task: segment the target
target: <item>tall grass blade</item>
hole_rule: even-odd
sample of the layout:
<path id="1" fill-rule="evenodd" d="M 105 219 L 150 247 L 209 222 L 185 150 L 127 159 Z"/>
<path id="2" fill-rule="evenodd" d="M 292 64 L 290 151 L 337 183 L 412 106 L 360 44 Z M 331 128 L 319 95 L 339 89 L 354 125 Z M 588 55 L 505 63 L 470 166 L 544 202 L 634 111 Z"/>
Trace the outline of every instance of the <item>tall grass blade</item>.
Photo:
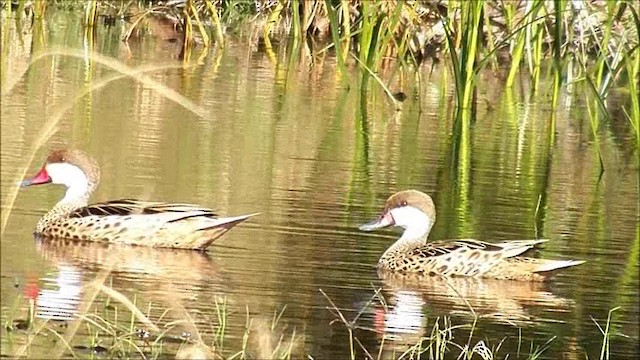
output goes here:
<path id="1" fill-rule="evenodd" d="M 552 45 L 553 53 L 553 77 L 554 75 L 552 98 L 552 109 L 557 109 L 562 81 L 563 65 L 562 67 L 563 59 L 562 51 L 563 37 L 563 13 L 566 6 L 566 0 L 553 0 L 555 20 L 553 30 L 553 40 Z"/>
<path id="2" fill-rule="evenodd" d="M 330 0 L 325 0 L 325 6 L 327 10 L 327 15 L 328 15 L 332 38 L 336 54 L 339 72 L 342 76 L 342 80 L 346 88 L 349 88 L 347 77 L 348 74 L 345 62 L 346 60 L 346 53 L 343 53 L 341 46 L 340 33 L 339 28 L 340 30 L 337 13 Z"/>
<path id="3" fill-rule="evenodd" d="M 400 111 L 402 109 L 401 102 L 395 99 L 394 95 L 388 87 L 384 83 L 376 73 L 371 70 L 368 66 L 361 62 L 361 61 L 356 55 L 352 54 L 353 57 L 360 65 L 365 71 L 368 74 L 373 77 L 376 81 L 383 89 L 387 95 L 390 101 L 394 104 L 396 111 Z M 365 86 L 363 83 L 362 87 L 364 90 Z M 363 81 L 364 84 L 364 78 Z"/>
<path id="4" fill-rule="evenodd" d="M 217 9 L 210 0 L 203 0 L 208 10 L 213 22 L 215 28 L 216 40 L 216 46 L 223 47 L 225 43 L 221 20 Z"/>
<path id="5" fill-rule="evenodd" d="M 144 72 L 179 67 L 178 65 L 148 66 L 141 67 L 137 69 L 132 69 L 114 60 L 98 54 L 92 54 L 93 60 L 117 71 L 122 75 L 114 75 L 100 81 L 95 82 L 90 88 L 84 90 L 74 97 L 73 101 L 68 101 L 55 113 L 46 121 L 41 130 L 26 158 L 27 160 L 24 167 L 18 171 L 12 183 L 17 185 L 9 190 L 8 194 L 3 202 L 4 205 L 2 210 L 0 234 L 4 234 L 5 228 L 13 207 L 19 188 L 17 184 L 19 180 L 25 177 L 27 171 L 34 159 L 37 152 L 57 130 L 57 124 L 61 120 L 63 115 L 79 100 L 83 98 L 86 94 L 101 88 L 113 81 L 126 77 L 140 81 L 147 86 L 154 89 L 168 98 L 183 104 L 194 113 L 204 116 L 205 112 L 202 108 L 192 103 L 181 95 L 143 74 Z M 75 57 L 83 59 L 85 54 L 79 50 L 67 50 L 53 49 L 48 51 L 41 53 L 33 57 L 31 64 L 35 63 L 44 58 L 50 56 L 63 55 Z M 21 78 L 23 74 L 17 77 Z"/>
<path id="6" fill-rule="evenodd" d="M 97 0 L 86 0 L 84 23 L 87 28 L 93 28 L 95 25 L 95 21 L 97 17 Z"/>

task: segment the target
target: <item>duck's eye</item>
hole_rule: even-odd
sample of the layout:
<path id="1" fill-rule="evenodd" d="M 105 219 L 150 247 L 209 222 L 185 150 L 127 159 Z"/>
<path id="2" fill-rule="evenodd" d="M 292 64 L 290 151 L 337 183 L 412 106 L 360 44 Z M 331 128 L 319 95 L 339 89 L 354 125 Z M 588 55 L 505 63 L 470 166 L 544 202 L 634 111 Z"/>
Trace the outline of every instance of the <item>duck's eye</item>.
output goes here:
<path id="1" fill-rule="evenodd" d="M 401 206 L 407 206 L 407 201 L 402 201 L 401 204 Z"/>

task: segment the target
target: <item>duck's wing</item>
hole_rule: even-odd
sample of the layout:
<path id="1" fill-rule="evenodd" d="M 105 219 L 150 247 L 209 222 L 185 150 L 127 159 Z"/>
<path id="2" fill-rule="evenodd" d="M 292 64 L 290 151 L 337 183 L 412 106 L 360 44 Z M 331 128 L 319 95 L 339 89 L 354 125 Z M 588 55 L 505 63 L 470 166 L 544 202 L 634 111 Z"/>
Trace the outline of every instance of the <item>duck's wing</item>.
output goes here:
<path id="1" fill-rule="evenodd" d="M 510 257 L 518 255 L 532 248 L 537 245 L 548 241 L 548 239 L 533 239 L 531 240 L 515 240 L 505 241 L 498 243 L 496 243 L 493 245 L 502 247 L 504 251 L 510 253 L 514 253 L 506 257 Z"/>
<path id="2" fill-rule="evenodd" d="M 501 254 L 501 258 L 506 258 L 516 256 L 534 247 L 536 245 L 548 241 L 547 239 L 525 240 L 504 241 L 497 243 L 493 243 L 472 239 L 457 239 L 453 240 L 443 240 L 430 242 L 414 250 L 426 257 L 453 254 L 463 254 L 470 252 L 484 253 L 488 256 L 495 256 L 495 254 Z"/>
<path id="3" fill-rule="evenodd" d="M 78 218 L 90 216 L 126 216 L 133 215 L 174 214 L 180 219 L 197 216 L 202 217 L 214 218 L 218 216 L 211 209 L 189 204 L 154 202 L 131 199 L 122 199 L 92 204 L 75 210 L 67 216 L 73 218 Z"/>
<path id="4" fill-rule="evenodd" d="M 491 243 L 470 239 L 459 239 L 446 241 L 433 241 L 404 253 L 398 261 L 400 263 L 408 262 L 408 267 L 417 268 L 424 272 L 430 272 L 445 275 L 458 275 L 473 276 L 485 273 L 504 260 L 520 254 L 526 251 L 536 244 L 545 240 L 527 240 L 513 242 Z"/>

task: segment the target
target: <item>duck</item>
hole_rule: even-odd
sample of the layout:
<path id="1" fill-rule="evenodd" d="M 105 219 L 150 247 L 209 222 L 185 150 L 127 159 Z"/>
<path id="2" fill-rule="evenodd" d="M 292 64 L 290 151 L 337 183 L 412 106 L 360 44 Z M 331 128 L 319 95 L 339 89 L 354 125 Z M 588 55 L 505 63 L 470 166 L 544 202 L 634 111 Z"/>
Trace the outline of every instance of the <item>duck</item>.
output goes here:
<path id="1" fill-rule="evenodd" d="M 21 182 L 20 187 L 27 187 L 46 184 L 58 184 L 66 187 L 65 196 L 37 222 L 34 234 L 39 237 L 135 245 L 155 247 L 188 249 L 205 251 L 214 241 L 236 225 L 258 213 L 229 217 L 220 217 L 210 209 L 190 204 L 145 201 L 133 199 L 124 199 L 88 204 L 91 195 L 99 185 L 101 172 L 97 161 L 83 150 L 74 149 L 53 150 L 48 156 L 44 164 L 36 175 Z"/>
<path id="2" fill-rule="evenodd" d="M 430 196 L 417 190 L 404 190 L 391 195 L 387 200 L 383 211 L 375 220 L 358 227 L 363 231 L 371 231 L 391 226 L 402 227 L 404 231 L 400 238 L 388 248 L 379 259 L 377 268 L 380 273 L 394 276 L 401 275 L 419 276 L 426 275 L 458 276 L 525 281 L 546 281 L 556 270 L 581 264 L 585 261 L 567 260 L 553 260 L 523 257 L 519 255 L 548 240 L 544 239 L 506 241 L 494 243 L 470 239 L 428 241 L 428 237 L 437 217 L 434 202 Z"/>

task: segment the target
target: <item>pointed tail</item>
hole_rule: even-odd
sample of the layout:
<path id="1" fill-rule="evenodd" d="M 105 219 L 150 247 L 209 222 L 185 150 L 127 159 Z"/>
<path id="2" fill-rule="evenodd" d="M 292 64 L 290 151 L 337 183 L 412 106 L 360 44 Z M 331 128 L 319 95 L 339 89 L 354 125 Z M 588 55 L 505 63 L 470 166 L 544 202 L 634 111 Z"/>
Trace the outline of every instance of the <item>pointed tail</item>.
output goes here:
<path id="1" fill-rule="evenodd" d="M 239 223 L 249 218 L 261 214 L 259 213 L 251 213 L 253 214 L 242 215 L 234 217 L 219 217 L 207 222 L 207 225 L 203 227 L 198 229 L 199 231 L 213 229 L 213 228 L 224 227 L 229 229 Z"/>
<path id="2" fill-rule="evenodd" d="M 552 271 L 563 268 L 579 265 L 586 261 L 566 260 L 539 260 L 539 262 L 533 271 L 534 272 L 547 272 Z"/>
<path id="3" fill-rule="evenodd" d="M 193 248 L 205 251 L 213 242 L 215 240 L 224 234 L 239 223 L 251 217 L 260 214 L 258 213 L 255 213 L 233 217 L 221 217 L 208 221 L 206 225 L 198 229 L 194 234 L 196 234 Z"/>

